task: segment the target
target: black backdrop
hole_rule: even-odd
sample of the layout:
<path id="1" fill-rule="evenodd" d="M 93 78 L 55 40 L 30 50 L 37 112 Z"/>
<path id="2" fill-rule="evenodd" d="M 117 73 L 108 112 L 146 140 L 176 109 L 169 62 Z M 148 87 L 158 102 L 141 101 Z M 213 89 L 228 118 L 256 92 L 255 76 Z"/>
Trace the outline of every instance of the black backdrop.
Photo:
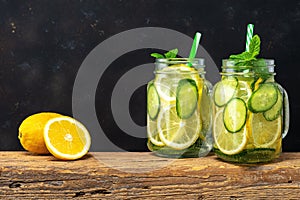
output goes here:
<path id="1" fill-rule="evenodd" d="M 276 73 L 276 80 L 283 85 L 289 94 L 291 113 L 291 121 L 289 134 L 284 140 L 283 147 L 284 151 L 300 151 L 300 119 L 296 116 L 300 111 L 300 94 L 299 90 L 300 70 L 298 66 L 300 23 L 300 2 L 296 0 L 269 0 L 264 1 L 252 0 L 241 0 L 237 1 L 229 0 L 196 0 L 192 1 L 174 0 L 143 0 L 113 1 L 109 0 L 91 1 L 70 1 L 64 0 L 27 1 L 1 0 L 0 5 L 0 150 L 22 150 L 17 138 L 17 130 L 21 121 L 30 114 L 42 111 L 55 111 L 68 115 L 72 115 L 72 90 L 75 78 L 80 65 L 93 48 L 106 39 L 120 32 L 139 27 L 162 27 L 175 30 L 192 37 L 198 29 L 205 35 L 200 43 L 209 53 L 219 67 L 222 58 L 226 58 L 230 54 L 238 52 L 244 48 L 245 27 L 248 22 L 255 23 L 255 32 L 259 34 L 263 40 L 261 53 L 262 57 L 275 58 L 277 64 Z M 132 63 L 133 58 L 140 58 L 135 65 L 154 61 L 149 56 L 151 49 L 133 52 L 119 59 L 123 64 L 119 71 L 107 72 L 108 77 L 98 86 L 96 99 L 105 96 L 105 91 L 111 90 L 111 85 Z M 145 126 L 145 87 L 141 87 L 134 94 L 131 101 L 130 112 L 133 119 L 138 125 Z M 147 150 L 146 145 L 146 140 L 128 140 L 121 134 L 112 138 L 126 150 L 139 151 Z M 105 123 L 106 129 L 110 131 L 118 131 L 115 123 Z M 106 109 L 97 104 L 97 111 L 105 115 Z"/>

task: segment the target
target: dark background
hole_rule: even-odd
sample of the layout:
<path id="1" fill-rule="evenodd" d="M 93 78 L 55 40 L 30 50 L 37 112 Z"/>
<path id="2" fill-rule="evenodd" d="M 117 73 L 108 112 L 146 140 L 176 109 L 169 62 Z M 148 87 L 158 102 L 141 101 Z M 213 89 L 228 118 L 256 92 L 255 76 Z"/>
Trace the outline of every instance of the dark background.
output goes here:
<path id="1" fill-rule="evenodd" d="M 284 86 L 288 93 L 290 99 L 291 121 L 289 134 L 284 140 L 283 151 L 300 151 L 300 118 L 296 117 L 300 110 L 300 94 L 299 90 L 300 70 L 299 66 L 300 0 L 271 0 L 267 1 L 227 0 L 197 0 L 191 1 L 177 0 L 113 1 L 109 0 L 91 1 L 69 1 L 65 0 L 27 1 L 1 0 L 0 5 L 0 150 L 22 150 L 17 138 L 18 127 L 23 119 L 30 114 L 42 111 L 53 111 L 72 116 L 72 90 L 77 71 L 85 58 L 93 48 L 106 39 L 120 32 L 139 27 L 163 27 L 178 31 L 193 37 L 194 33 L 199 30 L 204 34 L 201 44 L 212 57 L 216 64 L 220 67 L 221 59 L 244 49 L 246 24 L 255 23 L 255 33 L 259 34 L 262 40 L 261 57 L 274 58 L 277 64 L 276 73 L 276 80 Z M 112 76 L 99 83 L 97 92 L 96 99 L 105 96 L 112 90 L 111 85 L 117 81 L 121 74 L 135 65 L 154 61 L 148 56 L 152 50 L 147 49 L 134 52 L 123 56 L 115 64 L 118 71 L 108 73 Z M 130 112 L 135 122 L 140 125 L 145 125 L 145 87 L 140 87 L 133 96 L 130 107 Z M 114 143 L 119 143 L 124 150 L 139 151 L 147 150 L 145 140 L 127 141 L 125 136 L 118 129 L 113 121 L 108 121 L 106 129 L 115 132 Z M 98 104 L 96 112 L 106 112 Z M 102 113 L 108 120 L 112 120 L 109 113 Z M 132 58 L 137 59 L 137 63 L 131 63 Z"/>

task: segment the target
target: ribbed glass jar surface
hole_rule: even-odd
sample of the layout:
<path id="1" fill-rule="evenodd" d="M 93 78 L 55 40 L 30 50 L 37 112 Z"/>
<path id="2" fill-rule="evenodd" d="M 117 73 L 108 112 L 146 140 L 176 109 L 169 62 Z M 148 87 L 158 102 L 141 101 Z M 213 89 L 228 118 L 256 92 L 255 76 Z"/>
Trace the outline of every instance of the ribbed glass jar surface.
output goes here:
<path id="1" fill-rule="evenodd" d="M 223 60 L 222 64 L 221 81 L 215 84 L 213 91 L 213 125 L 214 151 L 217 156 L 226 161 L 244 163 L 252 163 L 267 162 L 279 157 L 282 150 L 282 138 L 287 134 L 289 123 L 289 113 L 288 96 L 284 89 L 275 80 L 274 60 L 270 59 L 260 59 L 245 66 L 245 63 L 229 60 Z"/>
<path id="2" fill-rule="evenodd" d="M 212 103 L 211 98 L 212 86 L 205 78 L 205 70 L 204 59 L 172 58 L 174 59 L 156 59 L 155 66 L 155 78 L 148 83 L 147 90 L 147 118 L 148 148 L 157 155 L 167 157 L 199 157 L 207 155 L 212 147 L 212 137 L 211 133 L 212 115 Z"/>

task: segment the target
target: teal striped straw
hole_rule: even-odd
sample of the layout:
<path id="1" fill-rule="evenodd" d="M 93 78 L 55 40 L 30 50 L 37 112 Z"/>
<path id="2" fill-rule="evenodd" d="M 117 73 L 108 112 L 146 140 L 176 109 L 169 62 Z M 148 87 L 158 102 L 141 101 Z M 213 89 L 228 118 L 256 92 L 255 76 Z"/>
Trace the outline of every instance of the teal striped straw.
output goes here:
<path id="1" fill-rule="evenodd" d="M 253 32 L 254 26 L 253 24 L 248 24 L 247 27 L 246 42 L 246 51 L 249 51 L 249 48 L 250 42 L 253 36 Z"/>

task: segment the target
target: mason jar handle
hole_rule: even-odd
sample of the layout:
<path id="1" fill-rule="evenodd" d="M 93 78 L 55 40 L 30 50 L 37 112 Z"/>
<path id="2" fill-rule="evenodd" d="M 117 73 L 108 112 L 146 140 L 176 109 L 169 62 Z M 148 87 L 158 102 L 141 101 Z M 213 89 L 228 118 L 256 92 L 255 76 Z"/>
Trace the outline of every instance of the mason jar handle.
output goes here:
<path id="1" fill-rule="evenodd" d="M 211 82 L 207 80 L 205 80 L 205 86 L 207 87 L 208 91 L 207 91 L 210 97 L 212 97 L 213 86 Z"/>
<path id="2" fill-rule="evenodd" d="M 210 110 L 209 108 L 210 112 L 209 110 L 210 113 L 209 114 L 210 116 L 209 127 L 211 127 L 213 122 L 212 113 L 212 109 L 213 101 L 212 99 L 213 87 L 212 83 L 207 80 L 206 81 L 205 79 L 204 84 L 206 88 L 206 91 L 209 98 L 209 106 Z"/>
<path id="3" fill-rule="evenodd" d="M 283 92 L 283 101 L 284 105 L 283 108 L 284 114 L 283 112 L 284 118 L 284 129 L 282 134 L 282 138 L 284 138 L 287 134 L 289 129 L 290 117 L 289 106 L 289 102 L 288 95 L 285 89 L 281 87 L 281 88 Z"/>
<path id="4" fill-rule="evenodd" d="M 210 103 L 212 104 L 212 98 L 213 86 L 211 82 L 207 80 L 206 81 L 205 79 L 204 84 L 206 87 L 207 91 L 206 91 L 210 99 Z"/>

